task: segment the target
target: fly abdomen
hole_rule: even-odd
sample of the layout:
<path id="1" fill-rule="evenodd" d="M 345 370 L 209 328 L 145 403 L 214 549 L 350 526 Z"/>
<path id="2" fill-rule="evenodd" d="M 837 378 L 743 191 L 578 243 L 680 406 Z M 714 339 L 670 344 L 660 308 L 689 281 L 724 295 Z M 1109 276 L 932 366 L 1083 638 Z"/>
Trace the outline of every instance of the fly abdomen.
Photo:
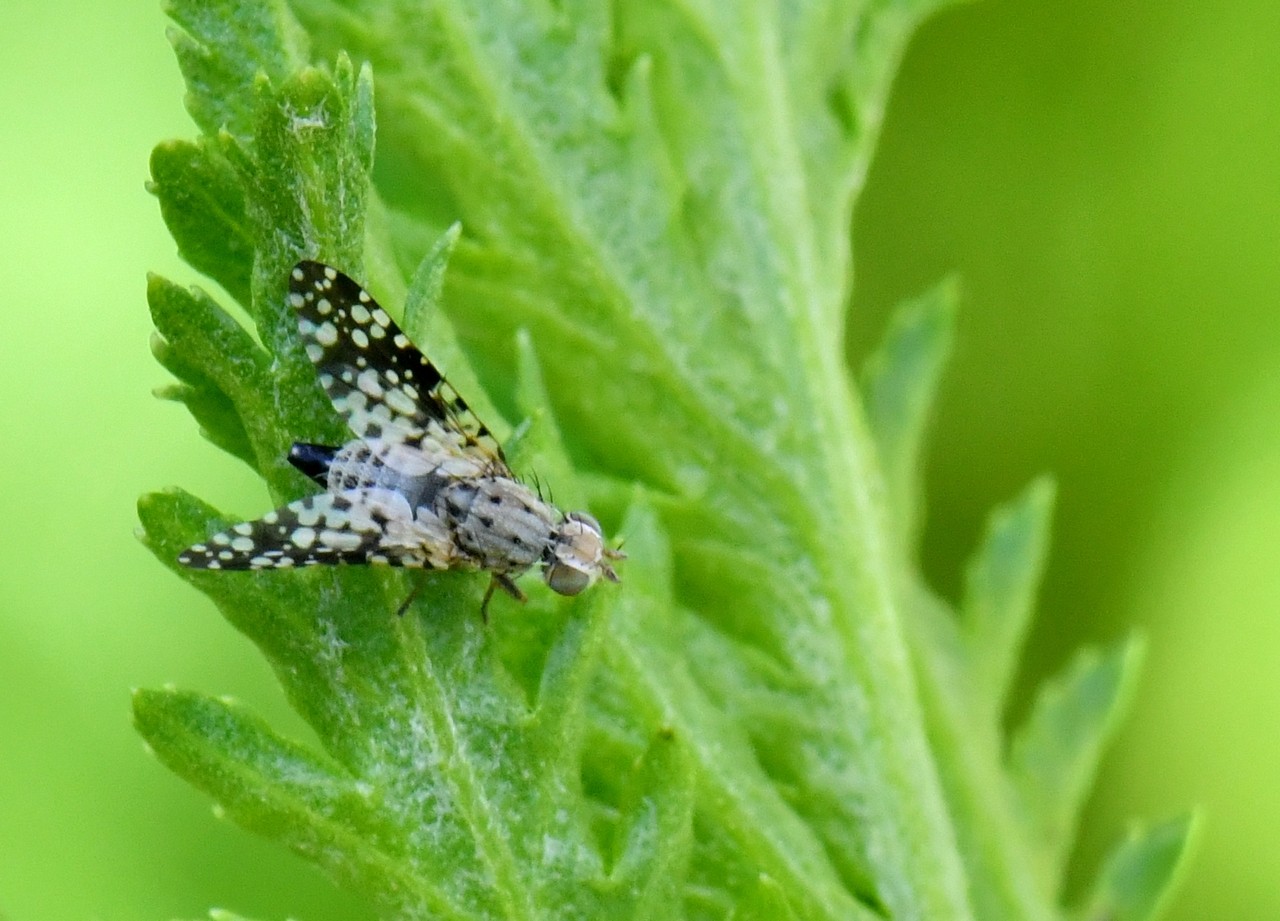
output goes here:
<path id="1" fill-rule="evenodd" d="M 297 469 L 322 486 L 327 486 L 329 468 L 340 449 L 336 447 L 312 443 L 295 442 L 291 448 L 287 460 Z"/>
<path id="2" fill-rule="evenodd" d="M 324 482 L 330 492 L 339 493 L 354 490 L 386 489 L 404 496 L 412 509 L 433 509 L 438 492 L 453 479 L 442 467 L 421 453 L 397 443 L 371 442 L 356 440 L 346 444 L 329 458 Z"/>

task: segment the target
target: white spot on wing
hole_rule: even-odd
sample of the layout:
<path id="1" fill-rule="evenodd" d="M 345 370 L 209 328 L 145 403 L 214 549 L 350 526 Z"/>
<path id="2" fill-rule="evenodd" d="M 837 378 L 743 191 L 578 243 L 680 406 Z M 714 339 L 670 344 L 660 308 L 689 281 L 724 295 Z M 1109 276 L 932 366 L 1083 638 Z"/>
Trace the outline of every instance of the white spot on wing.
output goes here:
<path id="1" fill-rule="evenodd" d="M 336 326 L 331 322 L 327 321 L 315 328 L 314 336 L 317 342 L 326 347 L 331 347 L 338 341 L 338 332 Z"/>
<path id="2" fill-rule="evenodd" d="M 356 384 L 363 393 L 376 399 L 382 397 L 384 392 L 379 380 L 379 375 L 375 370 L 370 369 L 361 373 L 356 380 Z M 413 412 L 412 407 L 408 412 Z"/>
<path id="3" fill-rule="evenodd" d="M 417 404 L 400 388 L 394 388 L 384 393 L 384 402 L 401 415 L 412 416 L 417 410 Z"/>
<path id="4" fill-rule="evenodd" d="M 341 551 L 354 551 L 360 547 L 362 540 L 360 535 L 347 531 L 325 529 L 319 533 L 319 539 L 322 544 L 333 549 Z"/>

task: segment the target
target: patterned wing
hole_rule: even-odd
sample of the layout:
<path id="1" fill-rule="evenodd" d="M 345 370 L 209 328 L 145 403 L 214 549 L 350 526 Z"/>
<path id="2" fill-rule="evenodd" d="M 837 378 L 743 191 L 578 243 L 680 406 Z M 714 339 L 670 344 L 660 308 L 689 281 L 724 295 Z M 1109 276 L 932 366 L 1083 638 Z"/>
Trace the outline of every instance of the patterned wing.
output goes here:
<path id="1" fill-rule="evenodd" d="M 255 521 L 245 522 L 185 550 L 177 560 L 190 568 L 217 570 L 253 570 L 342 563 L 359 564 L 372 563 L 403 567 L 444 569 L 454 564 L 452 537 L 436 521 L 416 521 L 405 498 L 387 490 L 364 490 L 308 496 L 278 509 Z"/>
<path id="2" fill-rule="evenodd" d="M 297 313 L 307 354 L 318 370 L 320 382 L 338 412 L 360 439 L 398 441 L 447 454 L 467 454 L 506 470 L 505 458 L 491 434 L 437 370 L 358 283 L 330 266 L 304 260 L 296 265 L 290 276 L 289 301 Z"/>

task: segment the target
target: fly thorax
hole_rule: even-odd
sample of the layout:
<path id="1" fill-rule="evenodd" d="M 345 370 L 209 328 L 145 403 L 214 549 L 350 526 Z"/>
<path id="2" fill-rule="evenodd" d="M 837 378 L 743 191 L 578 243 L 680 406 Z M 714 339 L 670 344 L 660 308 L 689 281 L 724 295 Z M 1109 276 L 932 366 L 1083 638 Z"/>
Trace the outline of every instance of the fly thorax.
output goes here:
<path id="1" fill-rule="evenodd" d="M 551 541 L 555 526 L 556 513 L 526 487 L 514 480 L 502 476 L 451 481 L 442 488 L 436 498 L 436 513 L 450 525 L 459 548 L 471 555 L 482 567 L 505 573 L 522 572 L 543 558 Z"/>

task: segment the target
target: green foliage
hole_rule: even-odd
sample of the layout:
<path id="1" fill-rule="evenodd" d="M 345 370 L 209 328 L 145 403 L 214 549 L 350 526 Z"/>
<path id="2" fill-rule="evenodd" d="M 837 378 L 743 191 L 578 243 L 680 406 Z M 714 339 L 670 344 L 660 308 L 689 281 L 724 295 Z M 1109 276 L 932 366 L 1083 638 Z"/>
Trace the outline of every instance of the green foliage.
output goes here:
<path id="1" fill-rule="evenodd" d="M 283 298 L 287 270 L 300 257 L 322 258 L 363 280 L 392 310 L 404 303 L 406 327 L 507 442 L 518 469 L 538 472 L 563 506 L 590 506 L 627 544 L 624 582 L 567 602 L 532 584 L 527 607 L 497 602 L 488 627 L 477 616 L 483 576 L 433 574 L 404 618 L 393 613 L 411 588 L 403 573 L 358 569 L 232 574 L 179 570 L 177 551 L 230 522 L 181 491 L 147 496 L 139 504 L 147 545 L 258 645 L 325 750 L 290 743 L 236 704 L 184 691 L 140 691 L 136 723 L 162 762 L 214 797 L 232 820 L 290 846 L 397 918 L 1054 918 L 1077 809 L 1134 676 L 1134 652 L 1088 657 L 1045 692 L 1005 763 L 1000 720 L 1044 555 L 1051 488 L 1041 483 L 994 521 L 959 617 L 927 593 L 911 562 L 923 428 L 951 335 L 954 285 L 905 307 L 855 392 L 843 360 L 851 207 L 872 147 L 894 61 L 928 4 L 806 5 L 455 3 L 177 0 L 174 38 L 200 140 L 157 147 L 151 185 L 182 254 L 240 304 L 255 328 L 247 332 L 210 295 L 153 278 L 149 291 L 159 361 L 180 381 L 165 394 L 186 404 L 210 441 L 256 468 L 277 503 L 309 490 L 283 459 L 292 440 L 344 440 L 343 429 L 317 387 Z M 1124 850 L 1106 872 L 1097 904 L 1152 905 L 1182 853 L 1177 828 Z"/>
<path id="2" fill-rule="evenodd" d="M 1194 813 L 1153 825 L 1147 828 L 1135 827 L 1126 840 L 1120 843 L 1104 867 L 1096 888 L 1085 910 L 1079 917 L 1084 921 L 1146 921 L 1157 916 L 1161 907 L 1168 899 L 1171 886 L 1185 864 L 1186 853 L 1198 834 L 1198 820 Z"/>

